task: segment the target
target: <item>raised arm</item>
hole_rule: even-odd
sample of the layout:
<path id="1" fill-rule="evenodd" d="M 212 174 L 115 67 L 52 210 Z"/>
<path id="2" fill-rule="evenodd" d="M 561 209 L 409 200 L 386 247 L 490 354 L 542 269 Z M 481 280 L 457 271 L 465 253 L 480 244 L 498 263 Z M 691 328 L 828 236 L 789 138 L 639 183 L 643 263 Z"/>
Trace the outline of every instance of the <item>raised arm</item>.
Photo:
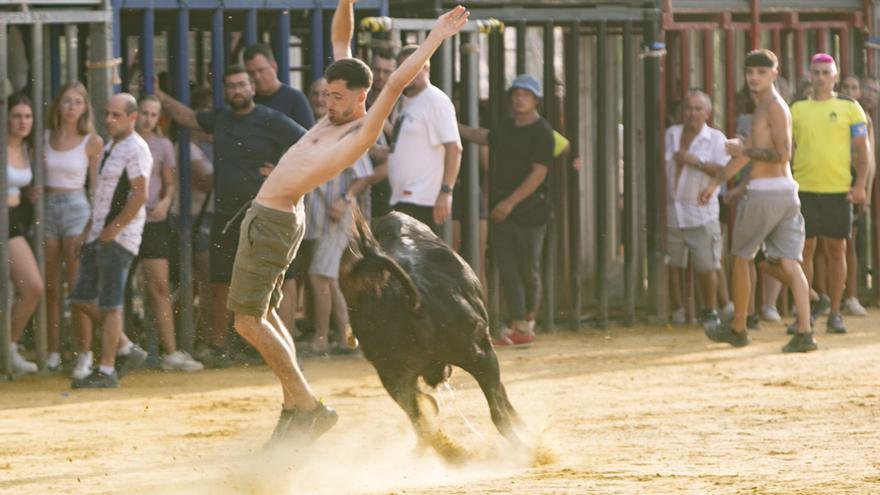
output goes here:
<path id="1" fill-rule="evenodd" d="M 154 92 L 155 96 L 159 98 L 162 106 L 162 110 L 166 112 L 177 123 L 187 128 L 195 130 L 201 130 L 196 118 L 196 114 L 194 110 L 160 90 L 157 83 Z"/>
<path id="2" fill-rule="evenodd" d="M 351 45 L 351 41 L 353 36 L 354 16 L 354 4 L 358 0 L 339 0 L 337 7 L 332 20 L 331 39 L 332 43 L 334 60 L 339 60 L 348 58 L 352 58 Z"/>

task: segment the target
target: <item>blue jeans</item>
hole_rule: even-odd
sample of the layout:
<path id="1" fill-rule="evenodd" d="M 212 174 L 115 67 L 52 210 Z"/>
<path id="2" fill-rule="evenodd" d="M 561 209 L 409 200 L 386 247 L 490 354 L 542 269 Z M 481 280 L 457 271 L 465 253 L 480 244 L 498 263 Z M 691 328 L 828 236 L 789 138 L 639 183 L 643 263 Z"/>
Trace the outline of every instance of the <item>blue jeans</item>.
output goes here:
<path id="1" fill-rule="evenodd" d="M 134 255 L 116 242 L 103 243 L 97 240 L 84 245 L 81 252 L 79 272 L 75 286 L 69 297 L 71 304 L 92 304 L 96 302 L 101 310 L 108 311 L 122 309 L 125 284 Z"/>
<path id="2" fill-rule="evenodd" d="M 516 224 L 510 220 L 492 225 L 492 236 L 490 237 L 491 251 L 500 274 L 501 290 L 508 313 L 510 321 L 523 321 L 527 312 L 536 311 L 541 292 L 541 268 L 543 243 L 547 225 L 527 226 Z"/>

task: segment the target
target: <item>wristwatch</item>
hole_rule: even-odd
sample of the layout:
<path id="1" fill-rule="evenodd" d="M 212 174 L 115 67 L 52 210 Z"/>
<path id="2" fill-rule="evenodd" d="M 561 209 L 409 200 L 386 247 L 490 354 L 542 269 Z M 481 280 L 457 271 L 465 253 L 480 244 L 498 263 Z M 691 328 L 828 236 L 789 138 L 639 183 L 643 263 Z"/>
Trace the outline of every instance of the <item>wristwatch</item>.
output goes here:
<path id="1" fill-rule="evenodd" d="M 446 184 L 442 184 L 440 190 L 441 194 L 442 193 L 452 194 L 452 188 Z"/>

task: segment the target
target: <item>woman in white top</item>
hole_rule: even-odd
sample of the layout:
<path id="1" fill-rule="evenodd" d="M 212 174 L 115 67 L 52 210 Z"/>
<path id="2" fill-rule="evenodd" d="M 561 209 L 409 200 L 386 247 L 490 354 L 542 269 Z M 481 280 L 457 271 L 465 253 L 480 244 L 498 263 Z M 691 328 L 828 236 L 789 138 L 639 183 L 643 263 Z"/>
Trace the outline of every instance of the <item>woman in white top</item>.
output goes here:
<path id="1" fill-rule="evenodd" d="M 136 129 L 149 146 L 154 161 L 149 182 L 146 204 L 147 216 L 138 258 L 143 269 L 146 293 L 158 332 L 163 353 L 161 364 L 163 370 L 198 371 L 203 369 L 203 365 L 194 359 L 185 351 L 177 350 L 169 284 L 169 272 L 170 236 L 168 214 L 175 192 L 175 174 L 176 166 L 173 143 L 163 136 L 159 124 L 161 104 L 156 96 L 148 95 L 140 99 Z"/>
<path id="2" fill-rule="evenodd" d="M 8 98 L 7 157 L 6 171 L 8 184 L 7 205 L 9 209 L 9 257 L 10 273 L 15 290 L 15 299 L 12 306 L 10 347 L 13 373 L 35 373 L 38 369 L 36 364 L 25 359 L 19 352 L 18 343 L 28 322 L 38 305 L 43 293 L 43 281 L 33 253 L 25 236 L 28 221 L 22 203 L 22 190 L 29 187 L 33 177 L 26 138 L 30 135 L 33 125 L 33 114 L 31 101 L 23 94 L 13 94 Z"/>
<path id="3" fill-rule="evenodd" d="M 83 242 L 90 216 L 90 204 L 86 190 L 86 181 L 92 186 L 103 148 L 103 141 L 94 131 L 91 105 L 86 88 L 79 82 L 70 82 L 61 87 L 50 107 L 45 149 L 46 163 L 45 257 L 47 288 L 48 358 L 47 365 L 50 370 L 59 370 L 61 366 L 60 345 L 60 309 L 64 296 L 61 280 L 62 266 L 66 268 L 64 272 L 68 288 L 72 288 L 75 282 L 79 265 L 78 253 Z M 92 361 L 90 322 L 78 311 L 72 314 L 78 353 L 77 362 L 73 372 L 74 379 L 84 377 L 90 373 Z"/>

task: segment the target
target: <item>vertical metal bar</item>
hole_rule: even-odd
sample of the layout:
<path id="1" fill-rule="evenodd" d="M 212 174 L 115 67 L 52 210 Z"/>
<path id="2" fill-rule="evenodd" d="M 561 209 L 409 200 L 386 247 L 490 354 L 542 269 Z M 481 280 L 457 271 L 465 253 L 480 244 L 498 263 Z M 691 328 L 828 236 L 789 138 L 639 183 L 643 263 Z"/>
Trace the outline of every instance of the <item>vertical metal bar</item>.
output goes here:
<path id="1" fill-rule="evenodd" d="M 10 271 L 8 262 L 2 262 L 0 266 L 0 317 L 0 380 L 10 379 L 12 371 L 10 350 L 11 330 L 11 312 L 10 301 L 12 286 L 6 281 L 10 280 Z M 5 168 L 0 173 L 0 259 L 9 260 L 8 231 L 9 231 L 7 197 L 7 174 Z M 0 163 L 4 164 L 8 163 L 7 150 L 7 108 L 4 101 L 0 106 Z M 7 74 L 7 24 L 0 21 L 0 74 Z"/>
<path id="2" fill-rule="evenodd" d="M 831 51 L 828 48 L 828 41 L 827 36 L 828 32 L 826 28 L 821 27 L 816 30 L 816 38 L 817 52 L 822 52 L 827 53 Z"/>
<path id="3" fill-rule="evenodd" d="M 61 69 L 60 46 L 62 31 L 60 26 L 56 25 L 50 25 L 50 39 L 49 44 L 50 52 L 49 56 L 50 60 L 50 69 L 51 91 L 53 95 L 57 92 L 61 85 Z"/>
<path id="4" fill-rule="evenodd" d="M 680 73 L 679 90 L 678 94 L 681 100 L 682 100 L 691 86 L 691 41 L 690 32 L 684 29 L 680 34 L 681 45 L 680 46 Z"/>
<path id="5" fill-rule="evenodd" d="M 751 33 L 751 48 L 752 50 L 760 48 L 760 0 L 751 0 L 750 6 L 751 26 L 750 35 Z"/>
<path id="6" fill-rule="evenodd" d="M 737 90 L 736 85 L 735 48 L 735 32 L 732 27 L 728 26 L 725 30 L 725 81 L 726 109 L 725 113 L 726 117 L 726 131 L 728 135 L 732 136 L 736 128 L 736 118 L 735 95 Z"/>
<path id="7" fill-rule="evenodd" d="M 385 17 L 389 16 L 390 14 L 389 4 L 389 0 L 382 0 L 379 9 L 379 15 Z"/>
<path id="8" fill-rule="evenodd" d="M 45 106 L 43 96 L 44 77 L 42 60 L 43 52 L 43 35 L 44 27 L 43 23 L 39 22 L 32 25 L 31 30 L 31 58 L 34 62 L 31 67 L 31 88 L 34 105 L 33 112 L 33 154 L 31 165 L 34 176 L 34 185 L 39 188 L 43 188 L 45 182 L 44 143 L 43 137 Z M 46 298 L 41 298 L 34 316 L 35 347 L 37 354 L 37 363 L 42 371 L 46 369 L 47 345 Z M 45 215 L 44 202 L 40 199 L 34 203 L 34 253 L 40 274 L 45 274 L 45 250 L 43 250 L 45 233 L 44 220 Z"/>
<path id="9" fill-rule="evenodd" d="M 624 22 L 623 42 L 623 123 L 624 128 L 623 145 L 624 183 L 624 249 L 625 253 L 624 266 L 624 315 L 626 324 L 631 325 L 635 323 L 635 316 L 638 269 L 637 263 L 638 249 L 637 245 L 638 235 L 638 205 L 636 200 L 638 183 L 635 159 L 635 148 L 634 87 L 635 83 L 634 70 L 634 45 L 632 25 L 632 21 Z"/>
<path id="10" fill-rule="evenodd" d="M 324 44 L 323 21 L 323 11 L 319 8 L 314 8 L 311 13 L 311 44 L 310 48 L 311 52 L 312 81 L 316 80 L 322 77 L 324 70 Z"/>
<path id="11" fill-rule="evenodd" d="M 195 75 L 196 81 L 199 86 L 204 86 L 206 74 L 204 61 L 205 59 L 205 52 L 204 31 L 200 29 L 195 30 L 194 41 L 195 39 Z"/>
<path id="12" fill-rule="evenodd" d="M 517 75 L 526 73 L 526 50 L 527 36 L 526 38 L 527 26 L 525 21 L 521 21 L 516 24 L 516 71 Z"/>
<path id="13" fill-rule="evenodd" d="M 600 21 L 597 31 L 596 55 L 597 67 L 596 74 L 597 100 L 596 119 L 597 125 L 596 164 L 598 191 L 597 220 L 599 242 L 598 247 L 598 268 L 597 272 L 598 316 L 597 324 L 599 328 L 606 328 L 608 323 L 609 287 L 609 271 L 611 259 L 611 254 L 609 250 L 610 232 L 610 226 L 608 220 L 608 211 L 609 196 L 613 197 L 612 191 L 608 189 L 609 182 L 613 182 L 613 175 L 610 169 L 611 164 L 609 158 L 611 149 L 609 139 L 609 113 L 608 100 L 610 95 L 607 70 L 611 70 L 608 60 L 608 44 L 607 21 Z"/>
<path id="14" fill-rule="evenodd" d="M 844 74 L 854 73 L 850 67 L 850 30 L 846 27 L 839 30 L 839 45 L 840 51 L 839 60 L 841 73 Z"/>
<path id="15" fill-rule="evenodd" d="M 565 47 L 566 107 L 566 129 L 570 143 L 569 160 L 580 156 L 579 146 L 581 129 L 580 100 L 581 47 L 580 38 L 580 22 L 574 22 L 570 24 Z M 571 259 L 569 325 L 571 330 L 579 330 L 581 320 L 581 250 L 580 245 L 581 233 L 579 188 L 580 172 L 571 166 L 566 166 L 569 205 L 567 205 L 569 213 L 569 251 Z"/>
<path id="16" fill-rule="evenodd" d="M 213 107 L 220 108 L 224 105 L 223 84 L 223 75 L 225 67 L 224 11 L 222 7 L 216 9 L 212 12 L 211 31 L 211 80 Z"/>
<path id="17" fill-rule="evenodd" d="M 644 174 L 647 187 L 645 200 L 648 207 L 646 212 L 649 290 L 657 319 L 665 319 L 667 312 L 667 295 L 664 258 L 665 206 L 666 202 L 665 193 L 666 176 L 661 157 L 661 132 L 645 132 L 645 165 Z M 644 77 L 645 99 L 644 105 L 646 129 L 658 126 L 662 131 L 664 124 L 660 117 L 660 107 L 663 96 L 655 89 L 661 84 L 660 61 L 659 57 L 644 57 Z M 645 21 L 644 28 L 644 40 L 649 46 L 663 38 L 659 29 L 659 19 L 653 18 Z"/>
<path id="18" fill-rule="evenodd" d="M 109 23 L 99 23 L 89 25 L 88 52 L 89 61 L 97 68 L 91 69 L 87 75 L 87 83 L 92 102 L 95 115 L 104 115 L 106 104 L 113 92 L 114 88 L 113 84 L 116 67 L 106 66 L 106 61 L 112 59 L 113 47 L 113 26 Z M 97 132 L 105 135 L 105 129 L 104 118 L 95 118 L 95 125 Z M 110 10 L 110 0 L 103 0 L 102 7 L 106 10 Z"/>
<path id="19" fill-rule="evenodd" d="M 192 234 L 192 224 L 190 207 L 192 185 L 190 155 L 190 131 L 181 125 L 178 134 L 178 167 L 179 185 L 178 189 L 179 219 L 179 262 L 180 266 L 179 289 L 179 326 L 177 331 L 180 348 L 192 353 L 194 340 L 193 299 Z M 189 9 L 183 8 L 177 11 L 177 24 L 175 44 L 176 51 L 174 77 L 174 91 L 178 100 L 185 104 L 189 104 L 189 53 L 188 44 L 189 22 Z"/>
<path id="20" fill-rule="evenodd" d="M 128 64 L 129 45 L 128 32 L 122 31 L 119 36 L 120 54 L 122 61 L 120 66 L 121 86 L 120 91 L 129 92 L 130 80 L 131 76 Z"/>
<path id="21" fill-rule="evenodd" d="M 476 274 L 481 273 L 479 204 L 480 200 L 479 145 L 475 143 L 467 143 L 466 147 L 467 181 L 468 189 L 464 198 L 467 202 L 467 221 L 466 230 L 462 228 L 462 239 L 466 241 L 463 249 L 465 257 Z M 462 104 L 466 106 L 467 125 L 471 127 L 479 127 L 479 94 L 480 76 L 479 33 L 471 32 L 462 34 L 462 73 Z M 445 223 L 451 224 L 451 220 Z"/>
<path id="22" fill-rule="evenodd" d="M 713 94 L 714 80 L 714 30 L 705 30 L 703 33 L 702 45 L 703 67 L 703 82 L 702 86 L 704 91 L 708 94 Z"/>
<path id="23" fill-rule="evenodd" d="M 277 16 L 277 23 L 275 55 L 278 66 L 278 76 L 282 83 L 290 85 L 290 14 L 289 10 L 280 10 Z"/>
<path id="24" fill-rule="evenodd" d="M 805 70 L 805 34 L 803 28 L 797 28 L 795 31 L 795 72 L 794 76 L 795 82 L 794 89 L 798 88 Z"/>
<path id="25" fill-rule="evenodd" d="M 154 40 L 155 24 L 154 9 L 144 9 L 142 16 L 142 30 L 140 38 L 140 65 L 144 75 L 143 90 L 145 94 L 152 94 L 154 90 L 153 86 L 155 74 L 154 59 Z"/>
<path id="26" fill-rule="evenodd" d="M 504 45 L 504 37 L 501 33 L 490 34 L 490 48 L 489 99 L 489 124 L 491 129 L 496 129 L 501 122 L 505 98 L 505 85 L 506 63 Z M 490 255 L 487 260 L 489 265 L 487 273 L 489 289 L 488 293 L 490 325 L 494 328 L 494 324 L 499 321 L 500 296 L 499 285 L 499 273 L 497 264 Z M 491 247 L 493 240 L 493 227 L 490 221 L 488 242 Z M 491 181 L 491 174 L 487 174 L 487 181 Z M 487 190 L 491 189 L 491 182 L 489 182 Z M 493 156 L 490 156 L 490 167 L 492 166 L 491 161 Z"/>
<path id="27" fill-rule="evenodd" d="M 781 55 L 782 53 L 782 43 L 781 30 L 777 29 L 773 29 L 771 33 L 771 49 L 777 56 L 779 60 L 783 59 Z M 784 63 L 780 65 L 785 65 Z"/>
<path id="28" fill-rule="evenodd" d="M 119 58 L 123 52 L 122 49 L 123 38 L 121 28 L 122 30 L 120 0 L 113 0 L 109 2 L 112 10 L 112 24 L 111 28 L 112 32 L 112 49 L 111 51 L 113 58 Z M 121 84 L 116 83 L 116 78 L 111 78 L 112 89 L 115 94 L 121 90 Z M 121 75 L 124 69 L 120 68 L 120 73 Z M 114 73 L 116 70 L 114 67 Z"/>
<path id="29" fill-rule="evenodd" d="M 72 23 L 65 25 L 66 58 L 67 77 L 67 82 L 79 80 L 79 47 L 78 26 Z"/>
<path id="30" fill-rule="evenodd" d="M 555 296 L 556 286 L 556 228 L 554 220 L 547 223 L 544 247 L 544 278 L 543 283 L 544 299 L 543 303 L 544 315 L 544 331 L 554 331 L 555 327 L 556 300 Z M 557 120 L 557 113 L 555 93 L 555 49 L 554 26 L 553 21 L 544 23 L 543 32 L 543 48 L 544 72 L 543 76 L 544 112 L 545 118 L 554 128 Z M 554 186 L 559 175 L 555 166 L 551 168 L 545 179 L 548 189 L 551 193 L 556 190 Z M 530 311 L 535 308 L 526 308 Z"/>
<path id="31" fill-rule="evenodd" d="M 245 46 L 249 46 L 258 42 L 257 8 L 252 8 L 245 11 L 245 25 L 244 38 Z"/>

